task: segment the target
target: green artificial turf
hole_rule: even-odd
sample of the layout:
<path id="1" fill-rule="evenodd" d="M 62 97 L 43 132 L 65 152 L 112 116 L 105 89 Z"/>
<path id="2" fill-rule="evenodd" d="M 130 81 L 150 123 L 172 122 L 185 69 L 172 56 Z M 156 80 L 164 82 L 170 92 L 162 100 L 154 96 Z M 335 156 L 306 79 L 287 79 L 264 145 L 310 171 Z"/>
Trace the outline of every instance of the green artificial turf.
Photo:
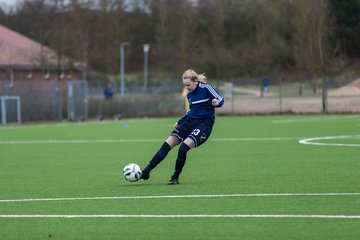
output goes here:
<path id="1" fill-rule="evenodd" d="M 181 184 L 174 186 L 165 185 L 173 171 L 178 148 L 173 149 L 162 163 L 152 171 L 150 180 L 131 183 L 122 178 L 122 169 L 127 163 L 134 162 L 144 167 L 171 131 L 176 118 L 150 119 L 126 119 L 119 121 L 49 124 L 28 124 L 0 127 L 0 239 L 134 239 L 138 240 L 165 239 L 359 239 L 360 232 L 360 115 L 304 115 L 300 116 L 258 116 L 218 117 L 211 136 L 206 144 L 189 152 L 186 164 L 180 179 Z M 306 145 L 298 143 L 301 139 L 325 137 L 333 137 L 309 141 L 327 145 Z"/>

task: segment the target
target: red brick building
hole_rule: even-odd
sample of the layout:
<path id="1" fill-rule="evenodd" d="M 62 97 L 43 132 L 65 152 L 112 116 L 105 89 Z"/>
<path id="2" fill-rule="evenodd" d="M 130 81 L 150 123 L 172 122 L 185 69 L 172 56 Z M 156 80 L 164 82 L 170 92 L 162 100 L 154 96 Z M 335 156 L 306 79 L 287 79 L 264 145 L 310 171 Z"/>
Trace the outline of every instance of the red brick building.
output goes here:
<path id="1" fill-rule="evenodd" d="M 85 68 L 85 65 L 74 61 L 66 57 L 60 57 L 51 49 L 27 37 L 0 25 L 0 82 L 4 81 L 11 85 L 13 81 L 24 81 L 31 80 L 35 81 L 52 80 L 63 80 L 62 84 L 65 88 L 67 80 L 76 80 L 83 79 L 83 72 Z"/>

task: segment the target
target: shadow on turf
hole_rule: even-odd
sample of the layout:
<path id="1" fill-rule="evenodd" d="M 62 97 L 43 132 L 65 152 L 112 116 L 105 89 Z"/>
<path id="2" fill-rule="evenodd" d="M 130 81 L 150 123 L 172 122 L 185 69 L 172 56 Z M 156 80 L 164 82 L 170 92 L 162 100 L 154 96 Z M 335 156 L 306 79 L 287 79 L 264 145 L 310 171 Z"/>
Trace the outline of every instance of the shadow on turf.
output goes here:
<path id="1" fill-rule="evenodd" d="M 126 187 L 124 188 L 131 187 L 141 187 L 158 186 L 167 186 L 171 187 L 173 185 L 167 185 L 166 181 L 165 183 L 147 183 L 149 182 L 138 183 L 134 182 L 136 183 L 126 183 L 119 185 L 116 186 L 121 187 Z M 184 185 L 186 185 L 181 183 L 181 184 L 175 186 Z"/>
<path id="2" fill-rule="evenodd" d="M 141 187 L 160 186 L 166 186 L 173 187 L 173 185 L 172 185 L 168 185 L 166 181 L 162 182 L 157 182 L 145 181 L 141 180 L 137 182 L 130 182 L 124 181 L 126 182 L 119 184 L 121 185 L 116 185 L 119 187 Z M 175 186 L 184 186 L 182 185 L 191 186 L 196 186 L 211 185 L 218 182 L 214 181 L 214 183 L 212 181 L 208 180 L 204 181 L 180 181 L 182 182 L 178 185 L 174 185 Z"/>

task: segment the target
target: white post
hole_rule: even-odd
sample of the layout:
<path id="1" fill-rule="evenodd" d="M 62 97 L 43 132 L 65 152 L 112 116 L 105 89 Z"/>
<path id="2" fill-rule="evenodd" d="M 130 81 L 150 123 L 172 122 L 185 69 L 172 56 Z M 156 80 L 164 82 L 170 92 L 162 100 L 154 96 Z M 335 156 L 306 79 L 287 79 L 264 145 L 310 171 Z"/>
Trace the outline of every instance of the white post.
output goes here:
<path id="1" fill-rule="evenodd" d="M 150 44 L 145 44 L 143 45 L 144 57 L 144 82 L 143 89 L 145 93 L 147 91 L 148 79 L 148 55 L 150 48 Z"/>
<path id="2" fill-rule="evenodd" d="M 6 125 L 6 112 L 5 105 L 5 101 L 4 97 L 1 97 L 1 103 L 2 119 L 2 124 L 5 125 Z"/>
<path id="3" fill-rule="evenodd" d="M 17 102 L 17 116 L 18 118 L 17 121 L 19 125 L 21 122 L 21 104 L 20 100 L 21 101 L 20 97 L 18 97 Z"/>
<path id="4" fill-rule="evenodd" d="M 125 88 L 124 71 L 125 67 L 124 58 L 124 50 L 125 46 L 129 45 L 129 43 L 127 42 L 121 42 L 120 45 L 120 88 L 121 96 L 124 96 L 125 94 Z"/>

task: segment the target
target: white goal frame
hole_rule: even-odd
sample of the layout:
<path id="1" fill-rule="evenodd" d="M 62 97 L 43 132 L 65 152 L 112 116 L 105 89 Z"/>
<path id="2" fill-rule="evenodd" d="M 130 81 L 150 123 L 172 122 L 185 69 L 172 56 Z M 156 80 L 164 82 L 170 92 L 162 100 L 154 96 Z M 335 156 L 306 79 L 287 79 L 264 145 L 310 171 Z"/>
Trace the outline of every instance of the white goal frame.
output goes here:
<path id="1" fill-rule="evenodd" d="M 17 123 L 20 124 L 21 122 L 21 100 L 20 96 L 0 96 L 1 106 L 1 110 L 2 124 L 5 125 L 7 124 L 7 108 L 6 101 L 12 100 L 16 101 L 17 119 Z"/>

